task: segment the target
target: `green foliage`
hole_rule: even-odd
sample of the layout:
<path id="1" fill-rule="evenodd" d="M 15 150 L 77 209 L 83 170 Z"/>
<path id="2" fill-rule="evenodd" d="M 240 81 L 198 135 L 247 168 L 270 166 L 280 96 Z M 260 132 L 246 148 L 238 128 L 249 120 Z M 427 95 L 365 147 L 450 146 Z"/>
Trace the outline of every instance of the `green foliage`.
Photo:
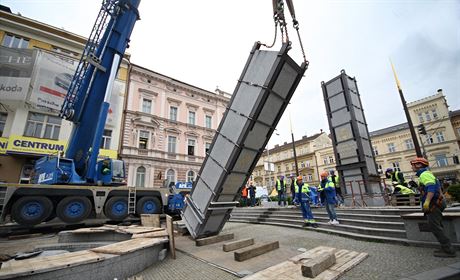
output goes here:
<path id="1" fill-rule="evenodd" d="M 447 191 L 453 198 L 455 200 L 459 202 L 460 202 L 460 184 L 456 184 L 449 186 L 449 187 Z"/>

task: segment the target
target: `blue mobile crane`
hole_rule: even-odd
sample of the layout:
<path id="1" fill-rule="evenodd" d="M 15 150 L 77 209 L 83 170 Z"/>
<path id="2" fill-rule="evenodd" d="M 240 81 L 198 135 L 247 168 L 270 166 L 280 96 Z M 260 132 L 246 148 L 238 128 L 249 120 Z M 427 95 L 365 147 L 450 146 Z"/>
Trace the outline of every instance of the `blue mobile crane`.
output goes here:
<path id="1" fill-rule="evenodd" d="M 119 221 L 124 219 L 130 214 L 146 214 L 161 213 L 169 208 L 168 203 L 173 201 L 174 196 L 168 188 L 134 188 L 125 186 L 125 167 L 123 161 L 112 159 L 98 159 L 99 149 L 107 117 L 111 92 L 122 59 L 129 42 L 130 36 L 136 22 L 139 18 L 138 7 L 141 0 L 103 0 L 102 5 L 69 88 L 60 112 L 61 117 L 73 122 L 73 129 L 65 155 L 50 155 L 37 160 L 31 180 L 31 184 L 12 184 L 0 186 L 0 222 L 8 215 L 16 222 L 23 225 L 34 225 L 57 217 L 67 223 L 75 223 L 83 221 L 93 214 L 98 215 L 103 213 L 109 219 Z"/>
<path id="2" fill-rule="evenodd" d="M 43 184 L 74 184 L 78 185 L 89 184 L 114 185 L 123 183 L 125 174 L 123 161 L 108 159 L 98 161 L 99 149 L 109 109 L 109 102 L 114 81 L 122 58 L 128 45 L 130 36 L 136 21 L 139 17 L 138 10 L 139 0 L 126 0 L 112 1 L 104 1 L 83 53 L 79 64 L 71 82 L 60 112 L 60 116 L 74 123 L 73 129 L 64 158 L 59 157 L 44 157 L 38 160 L 35 165 L 35 175 L 32 179 L 32 183 Z"/>

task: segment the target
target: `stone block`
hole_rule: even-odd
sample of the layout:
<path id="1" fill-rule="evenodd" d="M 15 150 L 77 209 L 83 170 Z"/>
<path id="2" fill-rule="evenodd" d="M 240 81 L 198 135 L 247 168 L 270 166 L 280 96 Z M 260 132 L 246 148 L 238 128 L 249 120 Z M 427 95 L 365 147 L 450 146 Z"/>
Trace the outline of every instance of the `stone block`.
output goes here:
<path id="1" fill-rule="evenodd" d="M 319 254 L 313 259 L 309 259 L 302 262 L 301 269 L 302 275 L 305 277 L 314 278 L 321 273 L 336 263 L 336 259 L 335 254 L 334 252 L 324 252 Z"/>

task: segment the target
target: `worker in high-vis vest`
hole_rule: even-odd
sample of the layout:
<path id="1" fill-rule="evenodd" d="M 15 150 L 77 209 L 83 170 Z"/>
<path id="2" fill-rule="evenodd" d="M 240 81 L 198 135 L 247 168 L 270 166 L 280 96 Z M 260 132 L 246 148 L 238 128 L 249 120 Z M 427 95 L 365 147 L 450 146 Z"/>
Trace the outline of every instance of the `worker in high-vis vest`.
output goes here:
<path id="1" fill-rule="evenodd" d="M 302 213 L 304 221 L 304 226 L 311 226 L 315 228 L 319 226 L 318 225 L 315 220 L 312 213 L 310 206 L 309 186 L 308 184 L 303 182 L 303 180 L 302 176 L 298 176 L 296 181 L 295 182 L 295 187 L 297 191 L 297 199 L 300 203 Z"/>
<path id="2" fill-rule="evenodd" d="M 333 225 L 338 225 L 339 223 L 337 219 L 337 215 L 335 210 L 336 200 L 335 186 L 334 184 L 330 179 L 328 175 L 329 175 L 327 171 L 323 171 L 320 175 L 321 180 L 320 185 L 321 188 L 325 198 L 325 205 L 330 221 L 327 223 Z"/>
<path id="3" fill-rule="evenodd" d="M 330 170 L 330 179 L 333 183 L 335 187 L 336 194 L 336 198 L 339 206 L 344 204 L 344 197 L 343 197 L 340 185 L 340 181 L 339 176 L 337 173 L 336 175 L 334 170 Z"/>
<path id="4" fill-rule="evenodd" d="M 282 176 L 279 176 L 275 184 L 278 195 L 278 206 L 286 206 L 286 186 L 284 180 L 284 176 L 280 175 Z"/>
<path id="5" fill-rule="evenodd" d="M 396 182 L 393 182 L 394 189 L 393 194 L 401 194 L 405 195 L 414 194 L 416 193 L 411 189 L 407 187 Z"/>
<path id="6" fill-rule="evenodd" d="M 388 168 L 387 170 L 386 168 L 385 174 L 386 178 L 390 180 L 392 182 L 398 182 L 398 184 L 402 185 L 407 187 L 407 182 L 405 181 L 404 174 L 401 172 L 397 170 L 393 170 L 392 168 Z"/>
<path id="7" fill-rule="evenodd" d="M 450 239 L 447 236 L 442 225 L 442 213 L 446 206 L 446 201 L 443 195 L 440 182 L 429 169 L 429 163 L 426 158 L 418 157 L 411 161 L 412 168 L 419 180 L 419 185 L 421 189 L 421 198 L 422 210 L 427 220 L 430 229 L 441 245 L 441 250 L 435 250 L 433 254 L 436 257 L 448 258 L 446 257 L 456 257 L 455 249 L 452 247 Z"/>

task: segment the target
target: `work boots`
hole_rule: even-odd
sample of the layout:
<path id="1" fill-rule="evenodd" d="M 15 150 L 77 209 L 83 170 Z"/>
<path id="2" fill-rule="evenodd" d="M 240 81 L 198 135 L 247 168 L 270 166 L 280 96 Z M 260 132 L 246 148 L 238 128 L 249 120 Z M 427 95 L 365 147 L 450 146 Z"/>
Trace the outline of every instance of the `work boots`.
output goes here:
<path id="1" fill-rule="evenodd" d="M 456 253 L 455 250 L 451 249 L 449 250 L 435 250 L 433 253 L 433 254 L 435 257 L 446 258 L 452 258 L 456 257 Z"/>

